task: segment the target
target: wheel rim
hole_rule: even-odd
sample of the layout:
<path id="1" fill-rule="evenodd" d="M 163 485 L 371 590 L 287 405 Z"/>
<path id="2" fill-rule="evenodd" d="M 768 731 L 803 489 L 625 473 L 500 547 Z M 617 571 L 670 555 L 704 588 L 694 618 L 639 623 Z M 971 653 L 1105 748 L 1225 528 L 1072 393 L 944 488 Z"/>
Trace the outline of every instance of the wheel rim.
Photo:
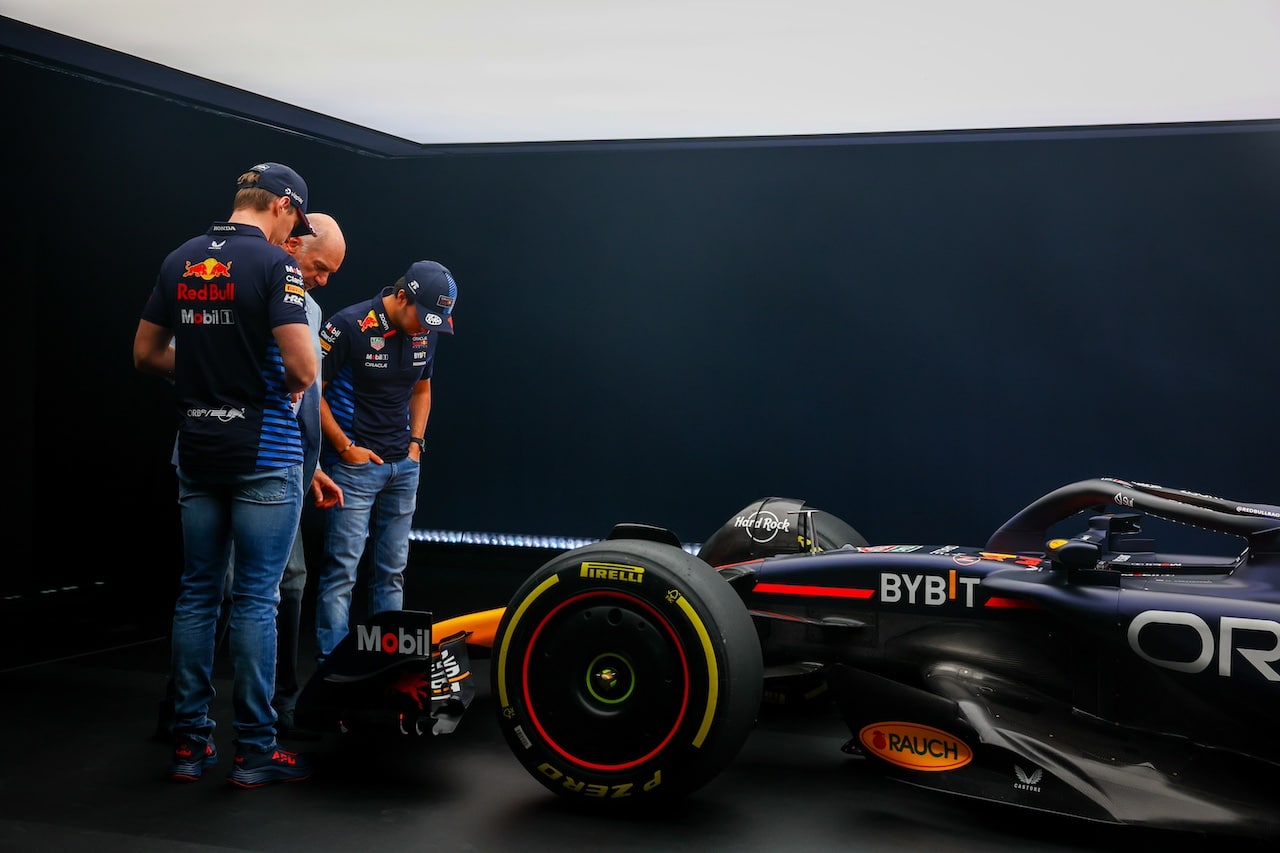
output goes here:
<path id="1" fill-rule="evenodd" d="M 591 697 L 604 705 L 613 705 L 626 702 L 631 696 L 635 688 L 636 672 L 629 659 L 614 652 L 608 652 L 598 656 L 589 665 L 585 680 L 585 687 Z"/>
<path id="2" fill-rule="evenodd" d="M 520 664 L 525 708 L 542 741 L 565 760 L 598 772 L 618 772 L 640 765 L 662 753 L 684 724 L 690 703 L 689 660 L 685 643 L 670 622 L 648 602 L 623 592 L 602 589 L 576 595 L 559 604 L 536 623 Z"/>

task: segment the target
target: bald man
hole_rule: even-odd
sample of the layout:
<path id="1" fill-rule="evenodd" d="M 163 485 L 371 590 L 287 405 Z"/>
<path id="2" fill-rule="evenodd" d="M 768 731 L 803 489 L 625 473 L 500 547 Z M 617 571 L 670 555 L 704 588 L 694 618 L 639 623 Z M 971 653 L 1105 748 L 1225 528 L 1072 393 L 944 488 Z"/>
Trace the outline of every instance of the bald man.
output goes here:
<path id="1" fill-rule="evenodd" d="M 272 704 L 277 714 L 277 733 L 284 738 L 315 740 L 319 735 L 297 728 L 294 719 L 294 707 L 301 687 L 298 672 L 298 657 L 302 601 L 307 573 L 300 525 L 281 582 L 277 626 L 277 662 L 275 691 Z M 318 357 L 322 311 L 311 292 L 327 285 L 330 276 L 337 272 L 345 258 L 346 246 L 344 235 L 334 217 L 322 213 L 311 213 L 308 217 L 315 232 L 314 236 L 290 236 L 282 245 L 296 260 L 304 282 L 307 317 L 311 327 Z M 302 394 L 297 410 L 304 438 L 304 483 L 310 481 L 315 506 L 324 509 L 343 503 L 342 489 L 318 466 L 321 437 L 319 404 L 322 383 L 318 380 Z"/>

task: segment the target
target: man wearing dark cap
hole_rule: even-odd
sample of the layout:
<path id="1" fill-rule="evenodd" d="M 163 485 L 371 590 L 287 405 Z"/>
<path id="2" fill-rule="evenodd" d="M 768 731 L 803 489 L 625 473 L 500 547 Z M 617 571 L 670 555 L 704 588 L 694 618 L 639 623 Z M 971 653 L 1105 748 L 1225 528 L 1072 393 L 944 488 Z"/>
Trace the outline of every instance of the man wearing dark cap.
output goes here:
<path id="1" fill-rule="evenodd" d="M 326 658 L 349 632 L 351 597 L 367 538 L 372 555 L 368 592 L 368 615 L 403 609 L 403 573 L 408 560 L 409 536 L 416 506 L 421 460 L 432 399 L 431 384 L 440 335 L 453 335 L 452 313 L 457 297 L 457 286 L 449 270 L 433 260 L 412 263 L 405 275 L 372 299 L 353 304 L 332 316 L 321 330 L 322 370 L 321 426 L 325 441 L 321 464 L 343 491 L 344 504 L 326 509 L 325 551 L 317 589 L 317 652 Z"/>
<path id="2" fill-rule="evenodd" d="M 280 245 L 292 235 L 314 234 L 306 215 L 307 187 L 295 170 L 278 163 L 262 163 L 239 176 L 231 216 L 175 249 L 165 258 L 136 330 L 133 352 L 135 368 L 173 381 L 178 413 L 178 486 L 184 549 L 184 566 L 173 620 L 174 744 L 168 775 L 175 781 L 195 781 L 218 761 L 209 709 L 214 693 L 212 670 L 216 626 L 230 550 L 236 550 L 228 640 L 234 674 L 233 705 L 236 752 L 228 782 L 248 788 L 309 777 L 306 759 L 278 747 L 271 703 L 275 686 L 276 618 L 280 582 L 299 522 L 303 496 L 304 446 L 294 404 L 318 376 L 319 362 L 307 317 L 304 281 L 296 262 Z"/>

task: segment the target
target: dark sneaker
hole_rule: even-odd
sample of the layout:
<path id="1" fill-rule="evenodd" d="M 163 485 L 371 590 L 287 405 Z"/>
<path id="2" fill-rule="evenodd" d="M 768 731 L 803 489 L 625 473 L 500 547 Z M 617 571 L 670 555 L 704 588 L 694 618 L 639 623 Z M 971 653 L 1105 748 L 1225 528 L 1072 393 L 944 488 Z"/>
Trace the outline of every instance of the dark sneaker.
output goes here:
<path id="1" fill-rule="evenodd" d="M 242 788 L 256 788 L 278 782 L 293 782 L 305 780 L 310 777 L 312 771 L 308 760 L 299 754 L 282 749 L 278 745 L 271 749 L 260 751 L 244 748 L 237 749 L 233 768 L 226 778 L 229 783 Z"/>
<path id="2" fill-rule="evenodd" d="M 299 727 L 296 723 L 294 709 L 290 708 L 278 709 L 278 717 L 276 725 L 277 735 L 281 738 L 310 741 L 317 741 L 321 739 L 321 733 Z"/>
<path id="3" fill-rule="evenodd" d="M 201 778 L 203 770 L 217 763 L 216 747 L 212 741 L 201 741 L 194 738 L 178 738 L 174 745 L 169 772 L 170 779 L 177 782 L 188 782 L 197 781 Z"/>

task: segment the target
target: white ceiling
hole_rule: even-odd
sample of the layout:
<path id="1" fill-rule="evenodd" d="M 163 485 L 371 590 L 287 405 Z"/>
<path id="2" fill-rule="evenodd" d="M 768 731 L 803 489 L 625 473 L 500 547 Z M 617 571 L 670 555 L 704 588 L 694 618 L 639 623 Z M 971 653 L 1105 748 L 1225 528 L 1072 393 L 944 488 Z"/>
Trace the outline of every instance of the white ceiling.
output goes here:
<path id="1" fill-rule="evenodd" d="M 10 18 L 420 144 L 699 138 L 1280 119 L 1280 0 L 627 0 L 316 0 L 246 4 L 180 0 L 0 0 L 0 11 Z"/>

